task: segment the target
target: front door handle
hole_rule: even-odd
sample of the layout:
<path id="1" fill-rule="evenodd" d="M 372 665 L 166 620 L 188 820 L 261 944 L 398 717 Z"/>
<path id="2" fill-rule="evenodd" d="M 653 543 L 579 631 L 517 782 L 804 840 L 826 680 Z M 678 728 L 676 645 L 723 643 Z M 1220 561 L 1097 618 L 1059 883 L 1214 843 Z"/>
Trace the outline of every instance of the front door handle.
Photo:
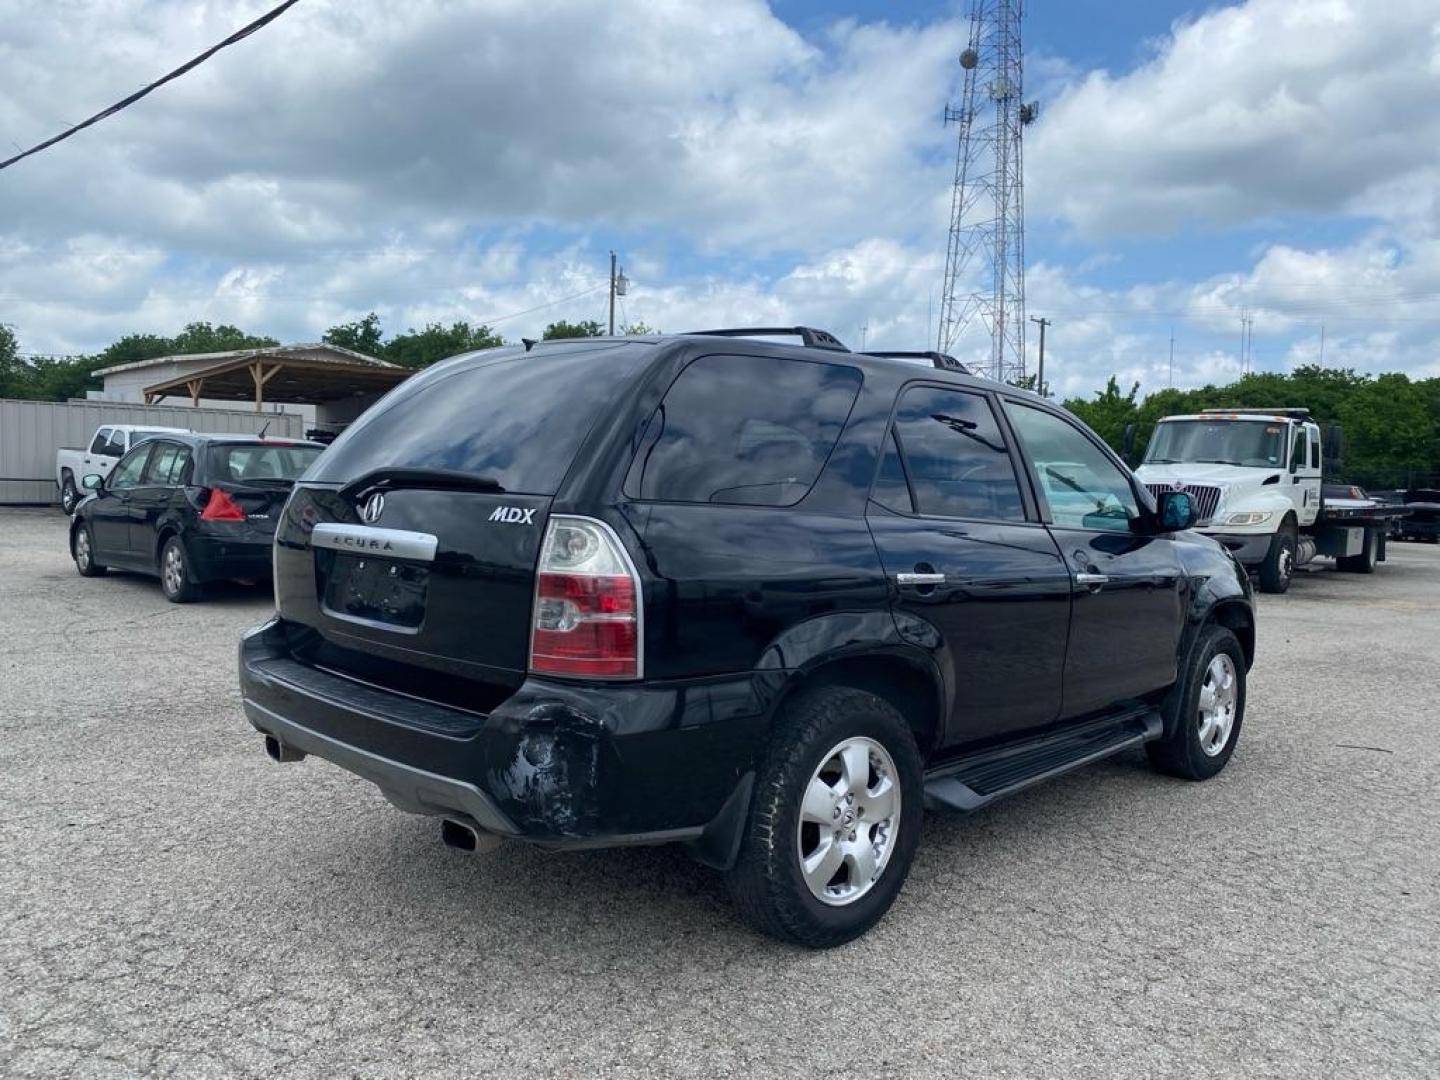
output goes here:
<path id="1" fill-rule="evenodd" d="M 945 573 L 931 572 L 900 572 L 895 575 L 896 582 L 901 585 L 924 586 L 932 586 L 942 584 L 947 580 Z"/>
<path id="2" fill-rule="evenodd" d="M 1077 584 L 1091 591 L 1096 591 L 1105 585 L 1110 581 L 1109 576 L 1101 573 L 1077 572 L 1074 577 Z"/>

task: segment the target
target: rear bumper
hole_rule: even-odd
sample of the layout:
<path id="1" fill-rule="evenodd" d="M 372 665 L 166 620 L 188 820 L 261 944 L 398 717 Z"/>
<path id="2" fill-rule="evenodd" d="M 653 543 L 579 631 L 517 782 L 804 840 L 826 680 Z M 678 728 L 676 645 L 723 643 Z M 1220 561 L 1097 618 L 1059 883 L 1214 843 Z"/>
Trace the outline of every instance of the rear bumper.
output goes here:
<path id="1" fill-rule="evenodd" d="M 243 707 L 253 727 L 291 748 L 329 761 L 374 783 L 393 804 L 409 812 L 463 820 L 488 833 L 557 848 L 598 847 L 688 841 L 704 861 L 725 866 L 734 856 L 766 724 L 763 687 L 751 675 L 667 687 L 618 684 L 570 684 L 531 679 L 485 716 L 403 695 L 296 662 L 287 651 L 284 629 L 276 619 L 245 634 L 240 643 L 239 668 Z"/>
<path id="2" fill-rule="evenodd" d="M 1243 565 L 1254 566 L 1263 563 L 1268 554 L 1273 533 L 1257 534 L 1229 533 L 1200 529 L 1201 533 L 1217 541 Z"/>
<path id="3" fill-rule="evenodd" d="M 237 578 L 258 579 L 271 577 L 273 570 L 272 557 L 273 535 L 226 535 L 215 532 L 196 532 L 186 538 L 186 550 L 197 580 L 210 581 Z"/>

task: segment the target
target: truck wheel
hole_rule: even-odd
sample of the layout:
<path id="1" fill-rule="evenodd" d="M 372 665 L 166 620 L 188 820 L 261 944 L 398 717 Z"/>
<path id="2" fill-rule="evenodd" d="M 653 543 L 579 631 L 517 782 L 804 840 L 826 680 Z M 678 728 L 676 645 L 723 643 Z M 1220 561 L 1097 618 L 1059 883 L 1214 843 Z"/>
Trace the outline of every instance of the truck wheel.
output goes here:
<path id="1" fill-rule="evenodd" d="M 903 885 L 919 840 L 923 813 L 921 758 L 909 725 L 893 707 L 873 694 L 845 687 L 824 687 L 798 697 L 782 711 L 762 767 L 736 866 L 726 876 L 739 912 L 758 930 L 780 939 L 814 948 L 833 947 L 858 937 L 884 917 Z"/>
<path id="2" fill-rule="evenodd" d="M 1168 735 L 1145 746 L 1153 767 L 1167 774 L 1194 781 L 1205 780 L 1219 773 L 1230 759 L 1241 730 L 1246 697 L 1246 672 L 1243 648 L 1229 628 L 1213 624 L 1206 627 L 1192 649 L 1189 661 L 1182 667 L 1181 676 L 1161 706 Z"/>
<path id="3" fill-rule="evenodd" d="M 74 483 L 73 475 L 68 471 L 64 473 L 60 501 L 63 512 L 68 516 L 73 513 L 81 498 L 80 494 Z"/>
<path id="4" fill-rule="evenodd" d="M 1261 566 L 1259 578 L 1262 593 L 1283 593 L 1288 590 L 1293 577 L 1297 538 L 1296 530 L 1293 524 L 1284 524 L 1273 536 L 1265 559 Z"/>
<path id="5" fill-rule="evenodd" d="M 1365 574 L 1370 574 L 1374 572 L 1377 560 L 1377 532 L 1373 529 L 1366 527 L 1362 544 L 1362 550 L 1358 555 L 1342 557 L 1336 560 L 1338 569 L 1342 571 Z"/>
<path id="6" fill-rule="evenodd" d="M 85 577 L 96 577 L 105 574 L 107 568 L 95 562 L 94 555 L 93 535 L 88 524 L 81 524 L 76 531 L 72 543 L 72 554 L 79 573 Z"/>
<path id="7" fill-rule="evenodd" d="M 178 536 L 171 536 L 165 541 L 160 558 L 160 571 L 162 590 L 167 600 L 176 603 L 189 603 L 199 598 L 201 588 L 193 579 L 188 559 L 183 545 Z"/>

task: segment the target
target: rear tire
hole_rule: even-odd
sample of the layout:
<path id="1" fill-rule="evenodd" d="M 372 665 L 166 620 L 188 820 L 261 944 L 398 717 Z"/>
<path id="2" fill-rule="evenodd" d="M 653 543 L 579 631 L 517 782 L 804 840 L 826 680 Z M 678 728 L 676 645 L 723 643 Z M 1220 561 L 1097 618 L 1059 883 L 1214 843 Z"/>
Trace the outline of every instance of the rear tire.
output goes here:
<path id="1" fill-rule="evenodd" d="M 66 472 L 63 478 L 60 497 L 61 508 L 67 516 L 73 513 L 81 498 L 80 494 L 74 483 L 73 474 Z"/>
<path id="2" fill-rule="evenodd" d="M 179 537 L 171 535 L 164 543 L 160 557 L 160 574 L 162 589 L 166 599 L 174 603 L 189 603 L 199 598 L 201 591 L 199 584 L 194 581 L 188 556 Z"/>
<path id="3" fill-rule="evenodd" d="M 762 765 L 737 863 L 726 879 L 741 915 L 758 930 L 781 940 L 815 948 L 834 947 L 856 938 L 876 924 L 891 907 L 906 878 L 918 843 L 923 817 L 922 763 L 913 733 L 903 717 L 889 703 L 867 692 L 845 687 L 823 687 L 803 694 L 783 708 Z"/>
<path id="4" fill-rule="evenodd" d="M 1205 780 L 1219 773 L 1230 760 L 1241 731 L 1246 697 L 1246 669 L 1243 649 L 1232 630 L 1212 623 L 1202 630 L 1177 682 L 1161 707 L 1168 735 L 1145 746 L 1151 763 L 1159 771 L 1191 781 Z"/>
<path id="5" fill-rule="evenodd" d="M 78 572 L 85 577 L 97 577 L 105 574 L 108 568 L 95 562 L 93 536 L 88 524 L 81 523 L 76 530 L 72 543 L 72 553 Z"/>
<path id="6" fill-rule="evenodd" d="M 1361 553 L 1354 556 L 1348 556 L 1337 559 L 1337 566 L 1341 571 L 1364 574 L 1371 574 L 1375 571 L 1377 559 L 1378 533 L 1374 528 L 1365 528 Z"/>
<path id="7" fill-rule="evenodd" d="M 1295 556 L 1297 548 L 1297 531 L 1293 523 L 1285 522 L 1272 537 L 1269 549 L 1260 569 L 1259 579 L 1262 592 L 1279 594 L 1287 591 L 1293 578 Z"/>

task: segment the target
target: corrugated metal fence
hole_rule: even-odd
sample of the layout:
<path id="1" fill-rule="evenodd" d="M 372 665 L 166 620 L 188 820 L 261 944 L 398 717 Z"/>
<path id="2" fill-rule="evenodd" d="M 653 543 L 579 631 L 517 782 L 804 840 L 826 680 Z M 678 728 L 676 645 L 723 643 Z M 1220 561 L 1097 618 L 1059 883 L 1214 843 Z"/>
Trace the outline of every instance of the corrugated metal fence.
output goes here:
<path id="1" fill-rule="evenodd" d="M 54 402 L 0 399 L 0 504 L 30 504 L 58 502 L 58 491 L 54 480 L 56 451 L 63 446 L 88 447 L 96 429 L 107 424 L 152 425 L 185 428 L 196 431 L 255 434 L 268 422 L 268 434 L 290 438 L 303 436 L 303 417 L 298 413 L 258 413 L 243 410 L 190 408 L 186 406 L 152 406 L 120 402 L 94 401 Z"/>

